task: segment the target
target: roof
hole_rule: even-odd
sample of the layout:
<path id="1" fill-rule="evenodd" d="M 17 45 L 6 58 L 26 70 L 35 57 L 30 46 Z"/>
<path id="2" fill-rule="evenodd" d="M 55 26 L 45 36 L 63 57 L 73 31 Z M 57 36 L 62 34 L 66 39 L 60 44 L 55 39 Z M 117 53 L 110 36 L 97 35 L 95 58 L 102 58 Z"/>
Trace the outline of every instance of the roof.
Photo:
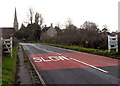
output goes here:
<path id="1" fill-rule="evenodd" d="M 42 30 L 42 32 L 47 32 L 50 27 L 44 27 Z"/>
<path id="2" fill-rule="evenodd" d="M 5 38 L 9 38 L 15 33 L 15 29 L 12 27 L 4 27 L 2 28 L 0 28 L 1 29 L 2 29 L 2 38 L 7 39 Z"/>

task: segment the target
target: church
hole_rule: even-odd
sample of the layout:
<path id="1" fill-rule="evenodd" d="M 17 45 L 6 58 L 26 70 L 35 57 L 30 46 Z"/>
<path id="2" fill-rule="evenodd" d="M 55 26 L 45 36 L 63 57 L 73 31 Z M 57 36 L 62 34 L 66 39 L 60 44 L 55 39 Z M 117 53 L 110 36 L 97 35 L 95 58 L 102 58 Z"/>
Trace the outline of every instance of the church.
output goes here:
<path id="1" fill-rule="evenodd" d="M 14 19 L 13 23 L 13 27 L 4 27 L 0 28 L 0 30 L 1 34 L 0 34 L 2 37 L 3 39 L 7 39 L 13 36 L 14 33 L 18 31 L 18 25 L 17 14 L 16 9 L 15 7 Z"/>

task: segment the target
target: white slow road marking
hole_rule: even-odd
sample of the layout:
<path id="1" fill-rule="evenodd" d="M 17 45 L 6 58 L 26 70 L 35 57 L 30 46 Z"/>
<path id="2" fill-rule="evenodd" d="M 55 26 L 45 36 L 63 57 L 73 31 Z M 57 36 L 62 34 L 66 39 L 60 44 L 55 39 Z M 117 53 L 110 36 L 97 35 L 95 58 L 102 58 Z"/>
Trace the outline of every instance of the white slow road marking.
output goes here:
<path id="1" fill-rule="evenodd" d="M 95 69 L 101 71 L 105 73 L 108 73 L 108 71 L 102 69 L 94 66 L 82 61 L 72 58 L 69 57 L 69 59 L 70 59 L 83 64 Z M 25 45 L 30 45 L 38 49 L 43 50 L 47 52 L 55 53 L 59 55 L 63 55 L 62 54 L 54 52 L 55 51 L 50 51 L 46 49 L 40 48 L 39 48 L 34 44 L 27 44 Z"/>

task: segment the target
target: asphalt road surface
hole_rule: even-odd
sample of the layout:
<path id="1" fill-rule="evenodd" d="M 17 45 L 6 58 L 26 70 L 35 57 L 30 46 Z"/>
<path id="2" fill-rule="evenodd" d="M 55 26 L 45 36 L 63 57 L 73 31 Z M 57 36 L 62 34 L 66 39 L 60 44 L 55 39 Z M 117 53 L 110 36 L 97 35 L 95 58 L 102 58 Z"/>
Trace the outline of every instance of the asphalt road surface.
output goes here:
<path id="1" fill-rule="evenodd" d="M 78 84 L 82 86 L 84 84 L 98 84 L 105 85 L 109 84 L 113 85 L 114 84 L 118 85 L 120 82 L 119 72 L 120 70 L 119 60 L 113 59 L 106 57 L 95 55 L 90 54 L 76 51 L 72 50 L 55 47 L 46 45 L 39 44 L 25 43 L 20 43 L 27 54 L 29 59 L 30 59 L 38 73 L 41 78 L 43 84 L 74 84 Z"/>

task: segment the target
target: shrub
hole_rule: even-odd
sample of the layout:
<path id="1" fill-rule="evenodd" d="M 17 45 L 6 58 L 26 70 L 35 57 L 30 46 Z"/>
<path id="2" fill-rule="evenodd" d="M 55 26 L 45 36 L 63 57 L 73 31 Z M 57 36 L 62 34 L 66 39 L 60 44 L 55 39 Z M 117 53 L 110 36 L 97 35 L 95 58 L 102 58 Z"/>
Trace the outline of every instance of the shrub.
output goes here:
<path id="1" fill-rule="evenodd" d="M 120 59 L 120 53 L 115 51 L 108 52 L 108 50 L 102 50 L 98 49 L 86 48 L 78 46 L 69 46 L 63 45 L 53 44 L 45 43 L 41 43 L 43 44 L 52 46 L 64 48 L 78 51 L 83 52 L 85 52 L 93 54 L 100 55 L 113 58 L 118 59 Z"/>

